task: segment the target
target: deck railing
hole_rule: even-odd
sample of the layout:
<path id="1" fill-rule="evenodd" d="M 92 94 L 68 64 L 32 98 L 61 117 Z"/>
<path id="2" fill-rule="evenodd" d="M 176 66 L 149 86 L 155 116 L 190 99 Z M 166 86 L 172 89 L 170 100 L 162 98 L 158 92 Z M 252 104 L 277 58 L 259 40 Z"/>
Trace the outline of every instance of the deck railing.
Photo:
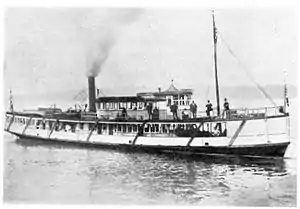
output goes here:
<path id="1" fill-rule="evenodd" d="M 253 117 L 263 117 L 276 116 L 285 114 L 282 106 L 278 106 L 280 107 L 273 107 L 253 108 L 244 108 L 230 109 L 229 112 L 227 112 L 223 110 L 221 112 L 221 118 L 234 118 Z M 207 113 L 204 111 L 200 111 L 198 112 L 197 113 L 197 117 L 203 117 L 207 116 Z M 217 113 L 217 109 L 213 109 L 213 111 L 211 111 L 210 116 L 215 117 L 219 116 L 218 115 Z"/>
<path id="2" fill-rule="evenodd" d="M 283 110 L 284 110 L 283 107 L 264 107 L 262 108 L 243 108 L 231 109 L 227 112 L 222 110 L 220 118 L 226 119 L 231 118 L 229 119 L 244 118 L 252 118 L 257 117 L 262 118 L 272 116 L 282 115 L 285 114 Z M 148 112 L 145 110 L 133 111 L 129 110 L 131 111 L 127 111 L 127 118 L 135 119 L 140 120 L 147 120 L 149 117 Z M 102 111 L 100 115 L 98 115 L 98 118 L 103 119 L 115 119 L 118 112 L 119 111 Z M 165 110 L 159 110 L 159 119 L 164 120 L 168 119 L 171 120 L 173 119 L 173 115 L 169 111 L 164 109 Z M 196 115 L 197 118 L 207 117 L 207 113 L 204 111 L 198 111 Z M 218 117 L 217 110 L 218 109 L 212 109 L 214 110 L 210 112 L 210 117 Z M 179 119 L 183 119 L 182 113 L 184 110 L 178 110 L 177 114 Z M 192 114 L 189 110 L 185 110 L 189 118 L 192 118 Z M 91 117 L 96 117 L 96 113 L 94 116 L 88 116 Z"/>

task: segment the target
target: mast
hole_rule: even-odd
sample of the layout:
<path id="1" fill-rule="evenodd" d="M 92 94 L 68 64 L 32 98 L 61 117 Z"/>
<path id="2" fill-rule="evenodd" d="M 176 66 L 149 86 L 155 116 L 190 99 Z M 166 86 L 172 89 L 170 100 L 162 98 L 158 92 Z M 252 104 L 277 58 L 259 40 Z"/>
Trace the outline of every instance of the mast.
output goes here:
<path id="1" fill-rule="evenodd" d="M 213 31 L 214 47 L 214 59 L 215 75 L 215 79 L 216 91 L 217 107 L 217 113 L 219 117 L 220 115 L 220 109 L 219 92 L 218 76 L 217 67 L 217 30 L 215 25 L 214 12 L 212 9 L 213 26 Z"/>
<path id="2" fill-rule="evenodd" d="M 10 98 L 9 96 L 10 104 L 10 112 L 14 112 L 13 102 L 13 98 L 12 91 L 10 88 Z"/>

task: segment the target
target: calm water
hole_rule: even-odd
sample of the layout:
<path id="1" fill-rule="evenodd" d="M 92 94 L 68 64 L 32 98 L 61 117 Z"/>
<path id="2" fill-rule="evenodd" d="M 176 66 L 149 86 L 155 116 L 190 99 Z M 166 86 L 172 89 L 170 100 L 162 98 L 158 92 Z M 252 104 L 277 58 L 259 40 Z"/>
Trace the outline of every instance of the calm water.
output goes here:
<path id="1" fill-rule="evenodd" d="M 95 203 L 108 204 L 189 204 L 214 205 L 263 206 L 296 206 L 296 158 L 281 160 L 267 159 L 247 159 L 228 157 L 200 157 L 196 158 L 186 157 L 178 157 L 163 155 L 153 155 L 138 153 L 127 153 L 109 150 L 80 148 L 72 146 L 63 146 L 24 140 L 15 140 L 12 136 L 4 134 L 4 202 L 17 203 L 82 203 L 91 204 Z"/>

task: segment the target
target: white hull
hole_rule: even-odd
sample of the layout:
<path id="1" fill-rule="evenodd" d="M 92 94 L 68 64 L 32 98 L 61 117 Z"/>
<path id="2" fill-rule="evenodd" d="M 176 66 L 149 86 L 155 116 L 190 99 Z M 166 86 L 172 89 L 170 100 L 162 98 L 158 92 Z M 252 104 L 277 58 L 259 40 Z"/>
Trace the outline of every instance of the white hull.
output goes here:
<path id="1" fill-rule="evenodd" d="M 53 131 L 49 137 L 50 130 L 37 129 L 33 127 L 28 126 L 24 133 L 25 125 L 16 124 L 14 123 L 10 128 L 11 132 L 30 137 L 38 137 L 44 139 L 50 139 L 67 141 L 74 142 L 82 142 L 94 144 L 113 144 L 117 145 L 122 144 L 130 145 L 134 140 L 136 136 L 136 133 L 121 135 L 120 134 L 106 135 L 98 134 L 94 131 L 89 138 L 90 131 L 79 130 L 74 133 L 70 131 Z M 289 138 L 286 133 L 282 132 L 282 133 L 267 134 L 263 133 L 254 135 L 246 134 L 240 134 L 236 139 L 232 146 L 246 146 L 288 142 Z M 192 137 L 187 137 L 157 136 L 153 137 L 149 136 L 139 136 L 136 140 L 135 145 L 158 146 L 180 146 L 184 147 L 188 144 Z M 194 147 L 209 146 L 228 146 L 232 136 L 228 135 L 230 136 L 224 137 L 195 137 L 188 146 Z"/>

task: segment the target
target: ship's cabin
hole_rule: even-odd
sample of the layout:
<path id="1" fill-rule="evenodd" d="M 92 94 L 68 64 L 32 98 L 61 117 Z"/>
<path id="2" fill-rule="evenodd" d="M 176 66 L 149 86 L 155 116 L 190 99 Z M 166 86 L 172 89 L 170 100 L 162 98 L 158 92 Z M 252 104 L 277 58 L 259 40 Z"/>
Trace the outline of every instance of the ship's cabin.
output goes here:
<path id="1" fill-rule="evenodd" d="M 127 119 L 143 120 L 150 119 L 149 110 L 151 113 L 151 119 L 162 120 L 168 120 L 173 119 L 173 117 L 169 107 L 173 104 L 175 104 L 178 106 L 178 110 L 177 114 L 181 120 L 184 114 L 190 115 L 190 106 L 192 98 L 193 93 L 192 89 L 177 89 L 174 85 L 172 80 L 170 87 L 162 92 L 160 88 L 155 92 L 143 92 L 139 93 L 135 96 L 119 97 L 98 97 L 96 100 L 96 109 L 98 118 L 103 119 L 115 119 L 122 115 L 122 111 L 126 111 Z"/>
<path id="2" fill-rule="evenodd" d="M 100 97 L 96 99 L 96 107 L 97 117 L 100 119 L 116 119 L 121 118 L 126 119 L 145 120 L 149 119 L 149 111 L 151 110 L 153 116 L 158 119 L 163 117 L 164 111 L 160 108 L 161 104 L 166 100 L 160 97 L 150 98 L 145 98 L 138 96 L 123 96 L 121 97 Z"/>

